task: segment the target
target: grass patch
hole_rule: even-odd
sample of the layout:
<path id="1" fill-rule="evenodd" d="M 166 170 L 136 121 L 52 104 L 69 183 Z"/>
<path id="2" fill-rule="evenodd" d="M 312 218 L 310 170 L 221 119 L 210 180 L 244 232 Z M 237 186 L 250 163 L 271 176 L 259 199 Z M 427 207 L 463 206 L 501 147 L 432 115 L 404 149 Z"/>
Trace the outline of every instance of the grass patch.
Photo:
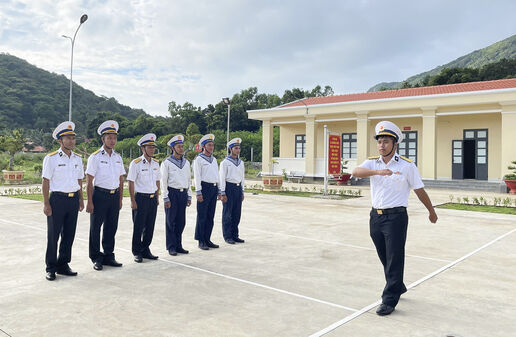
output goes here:
<path id="1" fill-rule="evenodd" d="M 505 214 L 516 215 L 516 207 L 493 206 L 487 205 L 473 205 L 454 203 L 444 203 L 446 204 L 437 205 L 436 208 L 452 209 L 457 210 L 463 210 L 481 212 L 496 213 Z"/>
<path id="2" fill-rule="evenodd" d="M 249 193 L 266 194 L 281 195 L 288 196 L 307 197 L 311 197 L 317 195 L 321 195 L 318 193 L 309 192 L 297 191 L 265 191 L 257 189 L 247 189 L 244 191 Z M 345 199 L 356 198 L 356 196 L 342 195 L 337 194 L 333 194 L 331 195 L 340 199 Z"/>

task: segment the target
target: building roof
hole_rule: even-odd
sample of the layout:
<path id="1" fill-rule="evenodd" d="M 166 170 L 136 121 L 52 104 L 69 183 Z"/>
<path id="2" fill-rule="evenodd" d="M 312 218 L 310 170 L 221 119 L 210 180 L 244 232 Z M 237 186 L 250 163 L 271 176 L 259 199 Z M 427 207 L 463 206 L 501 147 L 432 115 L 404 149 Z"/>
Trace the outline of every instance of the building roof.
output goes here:
<path id="1" fill-rule="evenodd" d="M 283 108 L 310 105 L 314 105 L 349 102 L 407 97 L 433 95 L 481 91 L 516 88 L 516 78 L 508 79 L 465 83 L 444 85 L 423 87 L 402 89 L 371 92 L 319 97 L 312 97 L 303 99 L 282 105 L 276 108 Z"/>

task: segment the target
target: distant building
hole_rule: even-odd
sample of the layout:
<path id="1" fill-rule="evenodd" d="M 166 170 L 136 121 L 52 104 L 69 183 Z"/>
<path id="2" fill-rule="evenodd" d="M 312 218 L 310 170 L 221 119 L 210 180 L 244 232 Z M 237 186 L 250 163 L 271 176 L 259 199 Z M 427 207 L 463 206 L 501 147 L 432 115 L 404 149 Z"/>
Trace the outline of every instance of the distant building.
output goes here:
<path id="1" fill-rule="evenodd" d="M 326 124 L 329 130 L 342 136 L 342 157 L 349 160 L 351 169 L 371 155 L 378 155 L 374 138 L 374 127 L 380 120 L 389 120 L 397 124 L 405 135 L 405 141 L 401 143 L 399 153 L 413 160 L 418 167 L 423 178 L 440 180 L 465 179 L 500 181 L 508 171 L 507 167 L 516 157 L 516 97 L 516 79 L 501 80 L 405 89 L 302 99 L 276 108 L 248 111 L 249 118 L 263 122 L 262 156 L 262 173 L 270 173 L 272 164 L 273 127 L 278 126 L 280 130 L 280 147 L 278 161 L 274 168 L 275 173 L 282 170 L 304 172 L 305 176 L 315 178 L 324 176 L 324 150 L 323 129 Z"/>

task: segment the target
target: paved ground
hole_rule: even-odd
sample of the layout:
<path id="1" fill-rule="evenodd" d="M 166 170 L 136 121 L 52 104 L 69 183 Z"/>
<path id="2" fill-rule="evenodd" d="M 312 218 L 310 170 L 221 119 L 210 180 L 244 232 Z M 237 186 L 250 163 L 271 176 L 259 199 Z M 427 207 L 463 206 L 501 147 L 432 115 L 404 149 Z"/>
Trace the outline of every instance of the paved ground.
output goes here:
<path id="1" fill-rule="evenodd" d="M 516 329 L 516 216 L 446 210 L 438 209 L 439 223 L 430 225 L 425 209 L 411 196 L 409 211 L 410 220 L 407 250 L 405 281 L 410 287 L 391 316 L 381 318 L 374 313 L 384 282 L 381 266 L 368 234 L 368 212 L 370 205 L 368 190 L 364 189 L 364 198 L 348 200 L 333 200 L 265 195 L 246 195 L 240 235 L 246 240 L 246 244 L 230 245 L 223 243 L 220 226 L 221 208 L 218 204 L 213 241 L 222 245 L 218 250 L 202 251 L 197 248 L 193 236 L 195 221 L 195 204 L 189 210 L 184 239 L 190 255 L 173 257 L 166 254 L 164 240 L 164 214 L 160 207 L 152 250 L 161 260 L 134 264 L 130 250 L 132 226 L 128 199 L 121 214 L 115 254 L 124 266 L 118 269 L 107 267 L 101 272 L 95 271 L 87 257 L 89 216 L 82 212 L 80 216 L 71 266 L 80 274 L 74 278 L 59 277 L 54 283 L 44 280 L 44 255 L 46 243 L 46 222 L 39 202 L 0 197 L 0 253 L 2 257 L 0 285 L 0 335 L 17 336 L 311 336 L 514 336 Z M 448 191 L 436 191 L 430 193 L 435 202 L 448 201 Z"/>

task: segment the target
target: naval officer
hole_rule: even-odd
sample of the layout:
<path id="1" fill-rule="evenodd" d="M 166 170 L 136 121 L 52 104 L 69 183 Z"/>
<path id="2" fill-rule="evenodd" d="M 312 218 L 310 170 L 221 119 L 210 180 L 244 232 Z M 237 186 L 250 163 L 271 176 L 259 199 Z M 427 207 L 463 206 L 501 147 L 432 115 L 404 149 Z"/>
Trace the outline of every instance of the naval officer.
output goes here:
<path id="1" fill-rule="evenodd" d="M 374 243 L 380 260 L 383 266 L 386 283 L 382 296 L 382 303 L 377 309 L 376 313 L 381 316 L 391 314 L 398 303 L 400 297 L 407 289 L 403 281 L 404 269 L 405 247 L 408 223 L 407 206 L 411 188 L 429 212 L 429 221 L 434 224 L 438 218 L 430 199 L 424 189 L 424 185 L 421 179 L 417 168 L 413 162 L 397 153 L 398 144 L 403 141 L 403 135 L 401 131 L 393 122 L 383 121 L 376 125 L 376 139 L 379 156 L 371 157 L 353 170 L 353 176 L 360 178 L 370 177 L 371 189 L 372 209 L 370 213 L 370 235 Z"/>

